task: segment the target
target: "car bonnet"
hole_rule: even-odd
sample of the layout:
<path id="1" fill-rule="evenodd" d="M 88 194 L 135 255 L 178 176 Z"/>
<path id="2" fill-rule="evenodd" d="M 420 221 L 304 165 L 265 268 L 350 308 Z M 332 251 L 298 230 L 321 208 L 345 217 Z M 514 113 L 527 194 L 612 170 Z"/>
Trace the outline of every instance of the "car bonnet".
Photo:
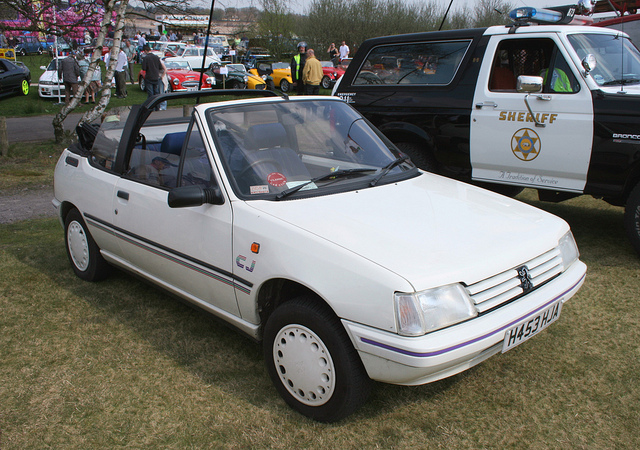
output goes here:
<path id="1" fill-rule="evenodd" d="M 569 229 L 567 224 L 557 217 L 531 206 L 492 192 L 431 174 L 424 174 L 412 179 L 358 191 L 286 201 L 265 201 L 247 202 L 252 206 L 296 228 L 304 230 L 352 252 L 403 277 L 418 290 L 455 282 L 473 283 L 519 265 L 557 246 L 559 240 Z"/>

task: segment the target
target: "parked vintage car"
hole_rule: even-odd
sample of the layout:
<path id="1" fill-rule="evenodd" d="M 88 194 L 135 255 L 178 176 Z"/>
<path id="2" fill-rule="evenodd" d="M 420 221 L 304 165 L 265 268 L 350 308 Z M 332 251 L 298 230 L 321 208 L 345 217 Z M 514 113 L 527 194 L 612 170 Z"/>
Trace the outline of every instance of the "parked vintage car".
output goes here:
<path id="1" fill-rule="evenodd" d="M 321 87 L 325 89 L 330 89 L 336 82 L 344 73 L 346 71 L 342 67 L 338 67 L 334 66 L 333 62 L 329 61 L 321 61 L 322 68 L 323 72 L 323 77 L 321 81 Z"/>
<path id="2" fill-rule="evenodd" d="M 424 384 L 459 373 L 498 353 L 512 349 L 559 319 L 563 306 L 581 287 L 586 271 L 568 225 L 558 217 L 501 195 L 438 175 L 422 172 L 352 107 L 338 98 L 326 96 L 278 97 L 273 91 L 214 91 L 162 94 L 130 109 L 121 108 L 108 115 L 95 133 L 83 133 L 79 143 L 63 151 L 55 169 L 55 204 L 62 224 L 71 268 L 82 280 L 104 279 L 112 265 L 128 270 L 213 314 L 262 343 L 267 370 L 279 393 L 292 408 L 317 420 L 331 422 L 347 416 L 366 400 L 372 380 L 403 385 Z M 258 97 L 197 104 L 189 117 L 182 117 L 182 107 L 155 112 L 158 103 L 225 96 L 230 94 Z M 528 371 L 545 370 L 537 365 Z"/>
<path id="3" fill-rule="evenodd" d="M 214 63 L 221 63 L 221 60 L 218 54 L 211 48 L 207 48 L 207 54 L 205 63 L 203 67 L 204 47 L 196 46 L 186 46 L 177 50 L 177 56 L 168 58 L 166 60 L 185 61 L 189 63 L 192 69 L 200 71 Z"/>
<path id="4" fill-rule="evenodd" d="M 273 80 L 274 85 L 279 88 L 282 92 L 286 93 L 290 91 L 293 83 L 291 73 L 290 64 L 282 62 L 259 62 L 256 68 L 250 69 L 249 72 L 257 76 L 260 76 L 260 72 L 270 74 Z"/>
<path id="5" fill-rule="evenodd" d="M 45 45 L 39 41 L 37 37 L 33 36 L 17 36 L 18 42 L 14 47 L 17 54 L 24 56 L 31 54 L 40 54 L 44 53 L 45 49 Z"/>
<path id="6" fill-rule="evenodd" d="M 212 63 L 204 74 L 216 80 L 215 81 L 213 88 L 218 89 L 244 89 L 248 87 L 249 76 L 253 77 L 255 76 L 249 74 L 245 71 L 239 71 L 234 69 L 234 67 L 227 64 L 222 64 Z"/>
<path id="7" fill-rule="evenodd" d="M 165 64 L 169 81 L 168 92 L 179 91 L 187 91 L 198 90 L 201 77 L 201 73 L 192 70 L 188 62 L 174 59 L 166 59 Z M 215 84 L 215 80 L 206 75 L 202 77 L 202 89 L 211 89 L 213 84 Z M 141 90 L 146 91 L 145 80 L 146 71 L 142 70 L 139 73 L 138 81 Z"/>
<path id="8" fill-rule="evenodd" d="M 244 74 L 247 78 L 247 89 L 255 89 L 262 90 L 266 89 L 266 84 L 264 79 L 249 72 L 243 64 L 239 63 L 229 64 L 226 65 L 229 69 L 239 73 Z"/>
<path id="9" fill-rule="evenodd" d="M 28 95 L 30 91 L 30 84 L 31 77 L 29 69 L 21 62 L 12 61 L 5 59 L 0 59 L 0 97 L 8 96 L 17 93 L 24 96 Z"/>

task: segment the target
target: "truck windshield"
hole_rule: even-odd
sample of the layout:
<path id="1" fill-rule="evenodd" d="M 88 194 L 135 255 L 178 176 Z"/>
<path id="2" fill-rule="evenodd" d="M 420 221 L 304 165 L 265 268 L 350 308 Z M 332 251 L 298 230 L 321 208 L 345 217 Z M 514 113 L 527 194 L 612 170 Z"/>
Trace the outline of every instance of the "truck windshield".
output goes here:
<path id="1" fill-rule="evenodd" d="M 594 55 L 597 61 L 596 68 L 590 73 L 599 86 L 609 86 L 621 84 L 640 84 L 640 53 L 629 39 L 619 34 L 615 35 L 609 34 L 571 34 L 567 38 L 581 60 L 588 54 Z"/>

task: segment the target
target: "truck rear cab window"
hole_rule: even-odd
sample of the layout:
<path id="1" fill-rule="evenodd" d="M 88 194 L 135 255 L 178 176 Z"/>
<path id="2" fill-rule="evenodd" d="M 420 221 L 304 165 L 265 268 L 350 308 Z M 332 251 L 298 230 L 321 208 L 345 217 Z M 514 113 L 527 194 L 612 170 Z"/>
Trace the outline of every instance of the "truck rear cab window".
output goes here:
<path id="1" fill-rule="evenodd" d="M 471 39 L 459 41 L 407 43 L 380 46 L 373 49 L 368 55 L 354 80 L 352 85 L 447 85 L 452 81 L 471 43 Z"/>
<path id="2" fill-rule="evenodd" d="M 499 45 L 493 62 L 491 75 L 489 81 L 489 90 L 496 92 L 516 92 L 516 81 L 518 76 L 522 75 L 543 77 L 543 93 L 574 93 L 579 91 L 579 85 L 569 66 L 552 39 L 505 39 Z"/>

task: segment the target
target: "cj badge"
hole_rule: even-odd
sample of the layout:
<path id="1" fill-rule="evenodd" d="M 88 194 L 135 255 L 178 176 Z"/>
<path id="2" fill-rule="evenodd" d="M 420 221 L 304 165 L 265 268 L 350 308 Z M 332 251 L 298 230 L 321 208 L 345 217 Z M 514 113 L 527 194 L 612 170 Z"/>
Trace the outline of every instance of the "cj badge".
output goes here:
<path id="1" fill-rule="evenodd" d="M 522 128 L 515 132 L 511 140 L 511 146 L 513 154 L 519 159 L 525 161 L 531 161 L 536 158 L 539 154 L 541 146 L 541 142 L 539 136 L 534 130 L 527 128 Z"/>

